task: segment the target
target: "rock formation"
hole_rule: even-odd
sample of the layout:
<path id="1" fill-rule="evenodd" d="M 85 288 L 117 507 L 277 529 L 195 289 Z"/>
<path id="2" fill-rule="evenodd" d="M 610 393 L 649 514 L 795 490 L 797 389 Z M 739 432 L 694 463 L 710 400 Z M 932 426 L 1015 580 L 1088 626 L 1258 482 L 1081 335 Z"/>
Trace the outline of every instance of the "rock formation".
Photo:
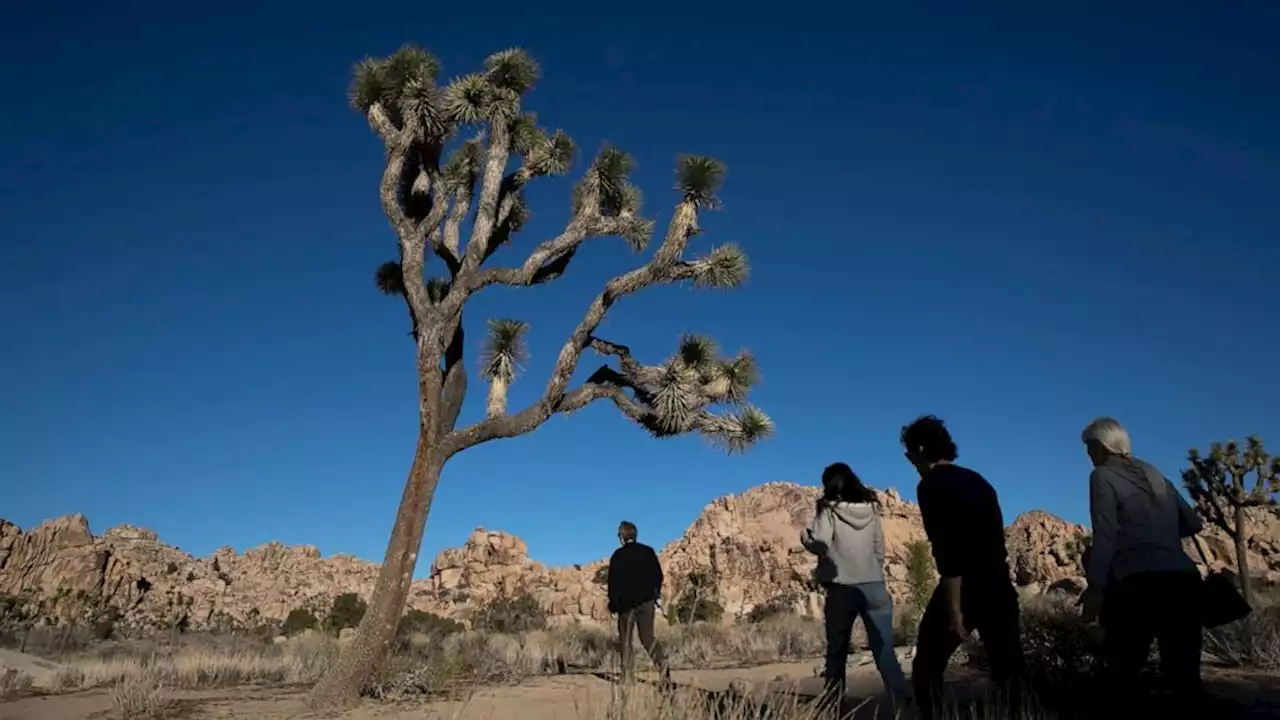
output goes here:
<path id="1" fill-rule="evenodd" d="M 240 553 L 224 547 L 206 558 L 196 558 L 160 541 L 153 532 L 130 526 L 115 527 L 95 538 L 83 514 L 52 519 L 26 532 L 0 519 L 0 593 L 43 598 L 49 618 L 63 621 L 112 610 L 120 627 L 138 630 L 161 629 L 180 623 L 193 629 L 281 620 L 300 606 L 322 615 L 334 596 L 351 591 L 367 599 L 376 581 L 378 565 L 343 554 L 324 558 L 315 547 L 272 543 Z M 666 598 L 678 597 L 691 571 L 702 571 L 714 579 L 726 617 L 741 616 L 762 603 L 786 603 L 799 612 L 817 613 L 821 599 L 809 587 L 814 558 L 799 547 L 798 533 L 812 515 L 817 489 L 789 483 L 771 483 L 712 501 L 683 535 L 660 551 L 667 578 Z M 428 578 L 414 582 L 409 602 L 413 608 L 462 619 L 499 593 L 531 593 L 556 621 L 608 618 L 603 579 L 604 561 L 553 569 L 531 559 L 524 541 L 506 533 L 476 529 L 461 547 L 446 550 L 437 555 Z M 1033 594 L 1056 586 L 1078 589 L 1085 529 L 1040 510 L 1018 516 L 1008 529 L 1011 571 L 1018 584 Z M 924 535 L 918 508 L 891 489 L 881 494 L 890 590 L 898 599 L 906 596 L 906 544 Z M 1280 521 L 1259 512 L 1250 544 L 1252 569 L 1272 580 L 1280 579 Z M 1213 567 L 1231 566 L 1231 542 L 1217 534 L 1207 533 L 1206 545 Z"/>

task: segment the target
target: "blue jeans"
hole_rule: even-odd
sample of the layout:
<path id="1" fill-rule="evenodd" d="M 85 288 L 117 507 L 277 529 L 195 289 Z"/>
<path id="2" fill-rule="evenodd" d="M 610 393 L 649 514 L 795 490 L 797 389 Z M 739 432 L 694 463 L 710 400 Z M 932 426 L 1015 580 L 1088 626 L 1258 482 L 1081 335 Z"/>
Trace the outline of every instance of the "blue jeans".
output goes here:
<path id="1" fill-rule="evenodd" d="M 859 616 L 863 620 L 875 662 L 889 696 L 896 701 L 908 696 L 908 685 L 895 651 L 893 640 L 893 601 L 883 581 L 852 585 L 826 584 L 825 625 L 827 646 L 825 672 L 825 693 L 838 698 L 844 695 L 848 653 L 850 649 L 854 622 Z"/>

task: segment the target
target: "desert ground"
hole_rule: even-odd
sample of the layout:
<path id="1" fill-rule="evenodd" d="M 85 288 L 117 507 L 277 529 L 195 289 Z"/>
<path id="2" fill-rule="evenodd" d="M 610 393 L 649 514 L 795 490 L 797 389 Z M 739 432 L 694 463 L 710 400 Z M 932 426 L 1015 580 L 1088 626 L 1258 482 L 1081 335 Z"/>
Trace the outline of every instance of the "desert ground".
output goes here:
<path id="1" fill-rule="evenodd" d="M 340 716 L 348 720 L 426 718 L 551 720 L 588 718 L 690 720 L 694 718 L 799 720 L 817 717 L 812 702 L 820 686 L 821 627 L 812 619 L 786 615 L 755 623 L 702 623 L 662 627 L 661 636 L 673 660 L 676 689 L 663 693 L 642 655 L 635 683 L 620 683 L 613 639 L 605 626 L 574 626 L 511 634 L 459 631 L 444 637 L 407 637 L 358 705 Z M 219 636 L 201 633 L 137 640 L 89 642 L 69 652 L 36 642 L 30 653 L 0 650 L 0 720 L 87 720 L 192 718 L 277 720 L 310 717 L 305 693 L 343 648 L 343 637 L 307 630 L 290 637 Z M 1255 617 L 1247 635 L 1241 627 L 1215 633 L 1206 648 L 1206 676 L 1214 693 L 1225 702 L 1211 717 L 1280 718 L 1280 635 L 1272 613 Z M 1034 608 L 1027 615 L 1025 642 L 1030 667 L 1041 689 L 1064 689 L 1031 717 L 1096 717 L 1103 699 L 1090 692 L 1088 683 L 1096 674 L 1096 635 L 1060 606 Z M 850 659 L 848 707 L 855 718 L 891 717 L 862 638 Z M 986 694 L 977 645 L 969 645 L 957 658 L 950 681 L 956 707 L 980 707 Z M 1062 698 L 1089 703 L 1085 709 L 1063 710 Z M 902 646 L 898 655 L 909 669 L 911 648 Z M 956 717 L 995 718 L 1000 714 L 967 712 Z"/>

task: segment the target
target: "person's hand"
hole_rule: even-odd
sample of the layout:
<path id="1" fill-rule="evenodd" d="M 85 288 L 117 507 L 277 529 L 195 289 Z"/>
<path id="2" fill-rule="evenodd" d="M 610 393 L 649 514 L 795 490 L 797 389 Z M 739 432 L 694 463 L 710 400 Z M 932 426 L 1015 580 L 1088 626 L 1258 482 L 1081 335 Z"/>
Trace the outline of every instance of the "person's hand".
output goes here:
<path id="1" fill-rule="evenodd" d="M 950 632 L 956 637 L 963 641 L 967 639 L 970 633 L 968 628 L 965 625 L 963 614 L 957 611 L 950 613 L 949 626 Z"/>
<path id="2" fill-rule="evenodd" d="M 1082 619 L 1085 623 L 1090 624 L 1095 622 L 1099 619 L 1102 605 L 1102 593 L 1090 586 L 1081 597 L 1078 603 L 1081 607 L 1081 613 Z"/>

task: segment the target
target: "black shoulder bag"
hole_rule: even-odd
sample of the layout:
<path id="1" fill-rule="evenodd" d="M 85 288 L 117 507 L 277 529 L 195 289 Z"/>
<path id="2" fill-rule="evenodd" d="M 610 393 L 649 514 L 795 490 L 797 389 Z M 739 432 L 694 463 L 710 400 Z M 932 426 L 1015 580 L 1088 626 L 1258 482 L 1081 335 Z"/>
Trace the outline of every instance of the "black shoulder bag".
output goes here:
<path id="1" fill-rule="evenodd" d="M 1199 604 L 1202 625 L 1206 628 L 1213 628 L 1241 620 L 1248 616 L 1252 609 L 1236 586 L 1235 582 L 1224 572 L 1210 570 L 1201 584 L 1201 596 Z M 1203 563 L 1208 571 L 1209 563 L 1198 536 L 1193 536 L 1194 543 Z"/>

